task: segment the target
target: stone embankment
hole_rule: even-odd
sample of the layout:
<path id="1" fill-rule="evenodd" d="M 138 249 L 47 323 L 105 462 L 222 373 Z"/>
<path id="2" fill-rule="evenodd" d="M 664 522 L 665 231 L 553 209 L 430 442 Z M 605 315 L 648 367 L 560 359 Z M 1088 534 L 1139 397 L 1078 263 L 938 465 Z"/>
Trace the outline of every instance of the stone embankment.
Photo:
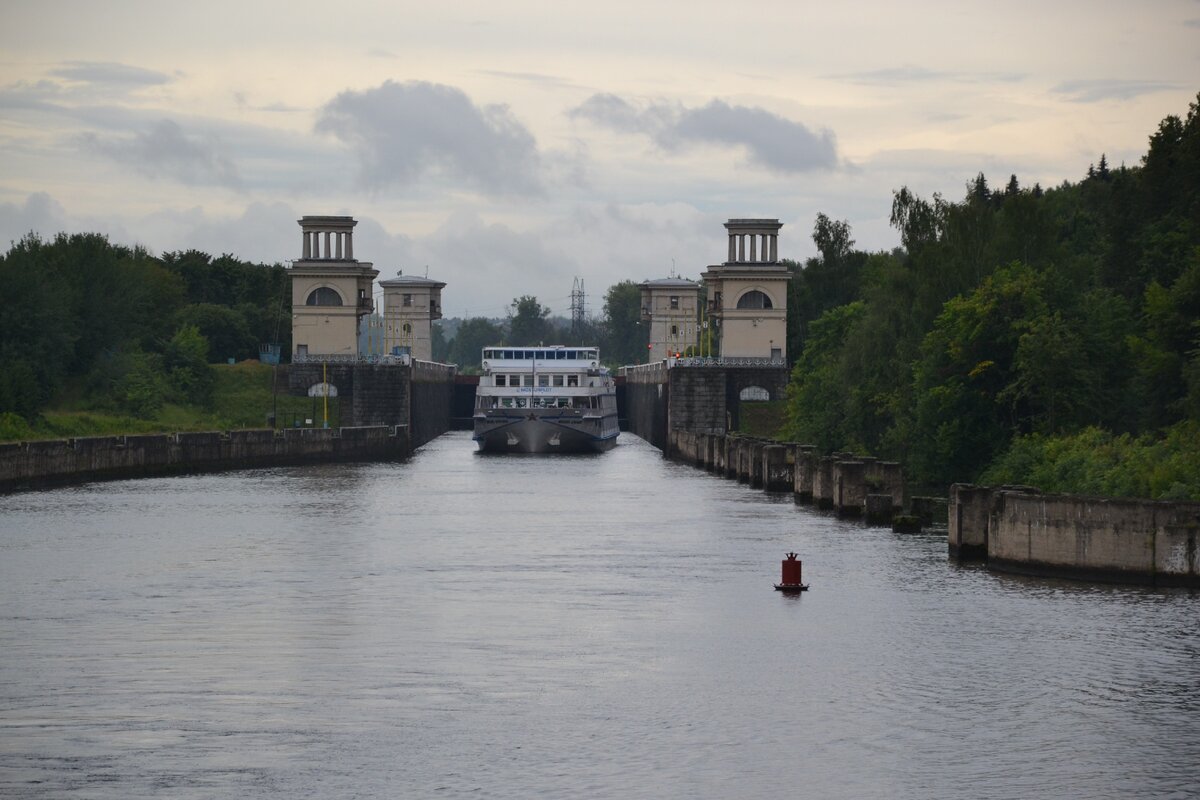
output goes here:
<path id="1" fill-rule="evenodd" d="M 1028 487 L 984 487 L 957 483 L 951 487 L 948 538 L 951 555 L 961 560 L 984 560 L 989 568 L 1009 572 L 1168 586 L 1200 587 L 1200 503 L 1159 501 L 1044 494 Z"/>
<path id="2" fill-rule="evenodd" d="M 672 458 L 771 492 L 792 492 L 797 502 L 813 504 L 847 518 L 861 518 L 874 525 L 891 525 L 896 531 L 913 532 L 936 521 L 936 502 L 929 498 L 912 498 L 913 510 L 904 515 L 905 488 L 901 464 L 845 453 L 821 456 L 814 446 L 795 443 L 784 443 L 736 434 L 710 434 L 671 430 L 668 452 Z"/>
<path id="3" fill-rule="evenodd" d="M 330 461 L 385 460 L 407 458 L 412 448 L 408 426 L 374 426 L 333 429 L 236 430 L 232 431 L 96 437 L 0 444 L 0 492 L 92 481 Z"/>

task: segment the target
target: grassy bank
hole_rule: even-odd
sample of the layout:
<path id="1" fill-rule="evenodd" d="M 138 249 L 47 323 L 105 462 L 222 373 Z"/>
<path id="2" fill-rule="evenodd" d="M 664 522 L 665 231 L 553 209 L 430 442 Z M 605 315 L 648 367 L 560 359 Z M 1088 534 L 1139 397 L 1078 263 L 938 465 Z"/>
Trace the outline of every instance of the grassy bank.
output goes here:
<path id="1" fill-rule="evenodd" d="M 206 406 L 167 404 L 151 418 L 144 419 L 89 405 L 87 398 L 67 392 L 61 402 L 30 423 L 15 414 L 0 415 L 0 441 L 15 441 L 144 433 L 268 427 L 268 414 L 276 408 L 278 427 L 305 425 L 310 418 L 318 428 L 322 423 L 322 402 L 320 398 L 294 397 L 272 393 L 272 367 L 251 360 L 232 365 L 213 365 L 215 384 L 212 401 Z M 329 398 L 329 423 L 332 428 L 338 425 L 338 398 Z"/>

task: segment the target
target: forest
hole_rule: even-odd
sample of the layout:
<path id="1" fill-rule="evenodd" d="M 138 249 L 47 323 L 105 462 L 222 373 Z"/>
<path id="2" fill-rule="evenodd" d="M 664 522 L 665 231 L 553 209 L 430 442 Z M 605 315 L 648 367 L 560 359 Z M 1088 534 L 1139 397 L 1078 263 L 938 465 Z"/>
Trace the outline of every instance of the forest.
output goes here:
<path id="1" fill-rule="evenodd" d="M 914 480 L 933 485 L 957 481 L 1032 484 L 1044 489 L 1115 495 L 1200 499 L 1200 96 L 1184 117 L 1167 116 L 1150 135 L 1147 151 L 1138 164 L 1113 166 L 1102 153 L 1078 180 L 1053 187 L 1023 186 L 1016 175 L 994 187 L 981 172 L 966 185 L 963 199 L 924 198 L 901 186 L 893 195 L 891 218 L 902 245 L 889 253 L 856 250 L 849 224 L 819 213 L 812 232 L 819 256 L 789 265 L 788 350 L 794 364 L 781 438 L 900 460 Z M 286 269 L 192 251 L 154 254 L 112 243 L 102 234 L 60 234 L 48 241 L 30 233 L 0 258 L 0 420 L 33 421 L 59 403 L 151 419 L 167 404 L 211 405 L 215 382 L 211 364 L 256 359 L 261 343 L 276 342 L 290 353 L 290 291 Z M 573 327 L 529 295 L 514 298 L 506 319 L 458 319 L 451 339 L 434 325 L 434 357 L 472 368 L 486 344 L 595 343 L 612 366 L 646 359 L 638 283 L 623 280 L 607 289 L 601 315 Z"/>
<path id="2" fill-rule="evenodd" d="M 789 348 L 795 358 L 784 435 L 789 439 L 900 460 L 914 479 L 931 484 L 977 480 L 989 483 L 1027 483 L 1046 489 L 1112 495 L 1200 499 L 1200 97 L 1185 117 L 1167 116 L 1150 136 L 1148 150 L 1137 165 L 1113 167 L 1102 154 L 1078 182 L 1050 188 L 1022 186 L 1016 175 L 994 188 L 982 173 L 966 185 L 963 199 L 923 198 L 902 187 L 894 192 L 891 219 L 903 246 L 888 254 L 856 251 L 848 224 L 819 215 L 812 234 L 821 256 L 794 267 L 789 300 Z"/>

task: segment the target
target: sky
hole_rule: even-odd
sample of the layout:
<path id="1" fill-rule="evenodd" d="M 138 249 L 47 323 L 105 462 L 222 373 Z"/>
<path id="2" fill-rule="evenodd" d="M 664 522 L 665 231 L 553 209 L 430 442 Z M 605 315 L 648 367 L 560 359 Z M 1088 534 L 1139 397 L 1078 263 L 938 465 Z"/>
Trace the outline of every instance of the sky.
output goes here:
<path id="1" fill-rule="evenodd" d="M 737 216 L 781 220 L 780 257 L 802 260 L 816 253 L 810 234 L 817 213 L 848 222 L 859 249 L 884 250 L 899 245 L 888 219 L 895 189 L 958 200 L 979 171 L 998 189 L 1014 173 L 1023 187 L 1078 181 L 1103 152 L 1112 166 L 1137 164 L 1155 127 L 1168 114 L 1184 116 L 1200 90 L 1200 0 L 987 2 L 625 2 L 260 2 L 0 1 L 0 242 L 7 246 L 28 233 L 95 232 L 160 253 L 193 249 L 265 263 L 285 263 L 301 255 L 300 216 L 343 214 L 356 217 L 355 254 L 388 278 L 400 271 L 442 280 L 446 316 L 503 316 L 514 297 L 529 294 L 565 316 L 575 278 L 584 280 L 588 314 L 601 314 L 605 290 L 616 281 L 698 276 L 727 253 L 723 221 Z"/>

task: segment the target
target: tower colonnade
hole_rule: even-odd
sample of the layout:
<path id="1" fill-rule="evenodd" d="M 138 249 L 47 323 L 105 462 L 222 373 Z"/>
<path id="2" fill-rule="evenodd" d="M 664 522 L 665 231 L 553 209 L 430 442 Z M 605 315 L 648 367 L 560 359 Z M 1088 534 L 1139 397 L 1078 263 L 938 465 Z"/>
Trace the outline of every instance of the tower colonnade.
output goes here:
<path id="1" fill-rule="evenodd" d="M 730 219 L 725 225 L 728 235 L 728 257 L 726 263 L 730 264 L 745 263 L 776 263 L 778 259 L 777 241 L 779 229 L 783 226 L 775 219 Z"/>

